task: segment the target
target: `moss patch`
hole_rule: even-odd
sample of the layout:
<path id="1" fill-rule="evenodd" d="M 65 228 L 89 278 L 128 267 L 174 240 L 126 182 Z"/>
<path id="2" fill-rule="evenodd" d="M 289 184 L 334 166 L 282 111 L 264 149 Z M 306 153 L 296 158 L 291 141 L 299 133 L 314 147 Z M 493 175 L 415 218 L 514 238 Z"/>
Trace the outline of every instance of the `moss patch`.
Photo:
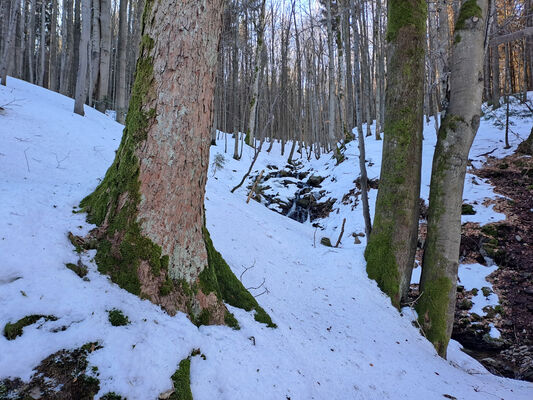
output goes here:
<path id="1" fill-rule="evenodd" d="M 80 262 L 80 263 L 77 264 L 69 263 L 66 264 L 66 267 L 72 271 L 81 278 L 85 277 L 88 273 L 88 270 L 86 266 Z"/>
<path id="2" fill-rule="evenodd" d="M 171 376 L 175 390 L 169 398 L 171 400 L 193 400 L 192 393 L 190 387 L 190 369 L 191 361 L 189 357 L 180 361 L 178 370 Z"/>
<path id="3" fill-rule="evenodd" d="M 389 232 L 384 231 L 377 234 L 373 233 L 365 251 L 365 258 L 367 262 L 367 273 L 370 279 L 376 280 L 379 288 L 390 297 L 393 305 L 398 308 L 400 307 L 399 278 L 398 268 L 393 249 L 392 236 Z"/>
<path id="4" fill-rule="evenodd" d="M 474 17 L 481 18 L 482 16 L 482 11 L 475 0 L 466 0 L 461 7 L 458 18 L 454 29 L 458 30 L 465 29 L 466 25 L 465 24 L 467 19 Z"/>
<path id="5" fill-rule="evenodd" d="M 440 356 L 445 356 L 447 347 L 449 340 L 447 336 L 447 312 L 450 293 L 453 287 L 451 280 L 446 277 L 441 277 L 436 279 L 425 282 L 424 287 L 424 292 L 420 298 L 416 306 L 416 310 L 419 316 L 418 320 L 427 338 L 435 347 Z"/>
<path id="6" fill-rule="evenodd" d="M 125 316 L 121 310 L 115 309 L 111 309 L 113 310 L 108 311 L 108 319 L 112 326 L 124 326 L 129 324 L 130 322 L 127 316 Z"/>
<path id="7" fill-rule="evenodd" d="M 414 27 L 419 34 L 425 33 L 426 27 L 426 23 L 427 5 L 425 0 L 389 0 L 387 33 L 386 37 L 389 42 L 395 40 L 397 37 L 401 28 L 410 26 Z"/>
<path id="8" fill-rule="evenodd" d="M 204 239 L 208 255 L 208 265 L 199 276 L 200 286 L 203 292 L 207 294 L 211 292 L 216 292 L 217 296 L 232 306 L 241 308 L 247 311 L 255 310 L 254 317 L 256 321 L 264 323 L 269 327 L 275 328 L 277 326 L 272 321 L 270 317 L 232 272 L 229 266 L 218 251 L 214 247 L 208 231 L 204 226 L 203 231 Z"/>
<path id="9" fill-rule="evenodd" d="M 58 318 L 52 315 L 45 316 L 47 315 L 30 315 L 21 319 L 14 323 L 7 323 L 4 328 L 4 335 L 7 340 L 13 340 L 17 337 L 22 335 L 24 327 L 31 325 L 35 323 L 42 318 L 48 321 L 56 321 Z"/>
<path id="10" fill-rule="evenodd" d="M 114 392 L 108 392 L 101 397 L 100 400 L 123 400 L 124 398 Z"/>
<path id="11" fill-rule="evenodd" d="M 475 215 L 476 213 L 472 205 L 468 204 L 462 204 L 461 213 L 463 215 Z"/>

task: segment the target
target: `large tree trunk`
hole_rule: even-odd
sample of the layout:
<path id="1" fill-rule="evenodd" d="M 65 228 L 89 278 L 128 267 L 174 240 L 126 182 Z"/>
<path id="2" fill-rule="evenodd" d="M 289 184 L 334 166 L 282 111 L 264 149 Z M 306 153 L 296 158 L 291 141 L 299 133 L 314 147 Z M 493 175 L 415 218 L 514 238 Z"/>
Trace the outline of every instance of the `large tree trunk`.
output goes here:
<path id="1" fill-rule="evenodd" d="M 456 24 L 451 67 L 450 86 L 450 100 L 443 122 L 439 131 L 433 162 L 429 204 L 428 229 L 423 262 L 420 291 L 421 296 L 417 306 L 420 324 L 426 336 L 434 345 L 441 356 L 446 358 L 446 350 L 452 332 L 455 308 L 459 252 L 461 233 L 461 215 L 463 188 L 469 152 L 480 123 L 483 86 L 483 66 L 487 28 L 488 0 L 468 0 L 462 7 Z"/>
<path id="2" fill-rule="evenodd" d="M 84 117 L 84 104 L 86 99 L 87 89 L 87 79 L 88 49 L 91 26 L 91 0 L 82 0 L 82 28 L 80 41 L 78 73 L 76 83 L 74 112 Z"/>
<path id="3" fill-rule="evenodd" d="M 221 29 L 222 0 L 195 1 L 155 0 L 147 3 L 137 68 L 123 137 L 114 162 L 96 191 L 83 200 L 81 205 L 88 214 L 88 221 L 100 226 L 92 234 L 97 240 L 97 254 L 95 258 L 100 270 L 110 275 L 112 280 L 132 293 L 148 298 L 171 314 L 184 310 L 195 323 L 232 323 L 232 318 L 221 301 L 250 310 L 256 309 L 256 319 L 272 325 L 271 320 L 233 274 L 213 246 L 204 224 L 204 198 L 209 158 L 209 149 L 218 42 Z"/>
<path id="4" fill-rule="evenodd" d="M 121 123 L 125 123 L 126 109 L 126 104 L 127 90 L 126 81 L 127 39 L 128 30 L 127 17 L 127 8 L 128 0 L 120 0 L 119 13 L 119 26 L 117 55 L 116 88 L 116 120 Z"/>
<path id="5" fill-rule="evenodd" d="M 418 228 L 422 141 L 424 85 L 424 42 L 426 38 L 426 3 L 418 0 L 388 1 L 388 27 L 387 38 L 390 49 L 387 81 L 383 152 L 383 159 L 373 227 L 365 253 L 368 274 L 391 299 L 394 306 L 399 307 L 402 299 L 406 298 L 414 262 Z"/>

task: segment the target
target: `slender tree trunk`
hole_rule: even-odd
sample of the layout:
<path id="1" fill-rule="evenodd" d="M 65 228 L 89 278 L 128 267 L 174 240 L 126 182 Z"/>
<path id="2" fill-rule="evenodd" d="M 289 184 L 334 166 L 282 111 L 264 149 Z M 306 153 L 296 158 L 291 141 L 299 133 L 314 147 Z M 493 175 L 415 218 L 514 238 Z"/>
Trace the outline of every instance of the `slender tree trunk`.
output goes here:
<path id="1" fill-rule="evenodd" d="M 259 73 L 261 66 L 261 55 L 263 50 L 265 23 L 265 6 L 266 0 L 262 0 L 259 18 L 256 29 L 257 41 L 254 60 L 253 73 L 252 71 L 253 77 L 252 96 L 250 102 L 250 109 L 247 135 L 246 139 L 248 144 L 255 148 L 255 131 L 257 108 L 259 93 Z"/>
<path id="2" fill-rule="evenodd" d="M 58 44 L 57 35 L 57 19 L 58 5 L 57 0 L 52 0 L 52 14 L 51 18 L 50 39 L 50 50 L 48 73 L 48 85 L 50 90 L 54 91 L 58 91 L 57 66 L 58 62 L 57 57 Z"/>
<path id="3" fill-rule="evenodd" d="M 331 4 L 331 0 L 326 0 L 327 10 L 327 35 L 328 57 L 328 100 L 328 141 L 331 145 L 335 143 L 335 88 L 334 65 L 334 57 L 333 40 L 332 23 Z"/>
<path id="4" fill-rule="evenodd" d="M 445 117 L 439 131 L 433 162 L 430 193 L 427 236 L 424 255 L 420 290 L 421 296 L 417 306 L 419 321 L 426 336 L 434 345 L 441 356 L 446 358 L 446 350 L 452 332 L 455 309 L 459 251 L 461 235 L 461 212 L 464 181 L 469 152 L 480 123 L 483 86 L 483 66 L 487 26 L 488 0 L 475 0 L 475 4 L 463 5 L 456 24 L 451 67 L 450 86 L 450 100 Z"/>
<path id="5" fill-rule="evenodd" d="M 10 10 L 9 15 L 9 24 L 7 30 L 7 39 L 4 45 L 3 52 L 0 69 L 0 82 L 3 86 L 7 86 L 7 76 L 13 54 L 15 37 L 16 26 L 17 10 L 19 8 L 20 0 L 11 0 Z"/>
<path id="6" fill-rule="evenodd" d="M 82 22 L 80 42 L 79 57 L 78 74 L 76 83 L 74 112 L 84 117 L 84 105 L 87 94 L 87 75 L 88 55 L 88 51 L 91 28 L 91 0 L 82 0 Z"/>
<path id="7" fill-rule="evenodd" d="M 354 41 L 353 45 L 354 49 L 354 76 L 356 81 L 355 90 L 355 105 L 359 152 L 360 181 L 361 185 L 361 195 L 363 206 L 363 216 L 365 223 L 365 233 L 367 244 L 372 230 L 369 209 L 368 190 L 368 182 L 366 166 L 366 156 L 364 138 L 364 134 L 362 124 L 363 119 L 362 115 L 361 98 L 362 89 L 360 67 L 360 37 L 357 25 L 357 18 L 355 18 L 357 11 L 354 0 L 351 0 L 353 13 L 352 18 L 354 37 Z"/>
<path id="8" fill-rule="evenodd" d="M 218 252 L 214 248 L 204 223 L 205 214 L 203 206 L 209 156 L 209 143 L 215 82 L 217 51 L 221 28 L 222 0 L 195 1 L 160 0 L 150 3 L 142 31 L 143 35 L 124 135 L 113 164 L 96 190 L 81 203 L 89 215 L 88 220 L 100 226 L 92 233 L 98 240 L 96 260 L 100 269 L 110 274 L 112 280 L 131 292 L 149 299 L 173 315 L 179 310 L 187 313 L 196 324 L 219 324 L 235 322 L 224 306 L 223 300 L 232 305 L 256 311 L 256 319 L 274 326 L 268 316 L 233 274 Z M 163 68 L 167 64 L 177 68 Z M 175 84 L 179 76 L 180 85 Z"/>
<path id="9" fill-rule="evenodd" d="M 61 59 L 60 80 L 59 91 L 61 94 L 68 95 L 70 72 L 70 68 L 72 41 L 71 31 L 72 27 L 72 0 L 63 0 L 62 5 L 62 13 L 61 34 L 62 38 L 61 43 Z"/>
<path id="10" fill-rule="evenodd" d="M 30 84 L 35 82 L 34 67 L 35 43 L 35 22 L 36 4 L 36 0 L 31 0 L 30 4 L 29 23 L 27 26 L 28 32 L 28 57 L 29 79 Z"/>
<path id="11" fill-rule="evenodd" d="M 391 298 L 393 305 L 399 308 L 401 300 L 406 298 L 414 262 L 418 229 L 422 144 L 424 85 L 424 42 L 426 38 L 426 3 L 415 0 L 399 1 L 388 1 L 388 26 L 387 39 L 389 43 L 388 74 L 384 131 L 383 158 L 373 228 L 366 250 L 367 270 L 369 277 L 376 280 L 380 288 Z"/>
<path id="12" fill-rule="evenodd" d="M 98 76 L 98 83 L 96 108 L 103 113 L 107 107 L 110 70 L 111 44 L 111 4 L 110 0 L 100 0 L 100 16 L 99 20 L 100 32 L 100 60 Z"/>
<path id="13" fill-rule="evenodd" d="M 126 107 L 126 99 L 127 95 L 126 84 L 127 38 L 128 31 L 127 16 L 127 10 L 128 0 L 120 0 L 119 13 L 119 28 L 117 53 L 118 53 L 117 59 L 116 84 L 116 120 L 120 123 L 125 123 Z"/>
<path id="14" fill-rule="evenodd" d="M 41 1 L 41 16 L 40 20 L 41 24 L 40 31 L 40 41 L 39 45 L 40 49 L 39 64 L 38 79 L 37 84 L 42 87 L 44 86 L 45 66 L 45 54 L 46 50 L 45 31 L 45 5 L 44 1 Z"/>
<path id="15" fill-rule="evenodd" d="M 100 41 L 101 43 L 100 33 L 101 29 L 100 24 L 100 0 L 92 0 L 92 13 L 90 47 L 90 73 L 89 96 L 90 101 L 89 104 L 92 105 L 93 101 L 93 97 L 97 97 L 97 95 L 100 67 Z"/>

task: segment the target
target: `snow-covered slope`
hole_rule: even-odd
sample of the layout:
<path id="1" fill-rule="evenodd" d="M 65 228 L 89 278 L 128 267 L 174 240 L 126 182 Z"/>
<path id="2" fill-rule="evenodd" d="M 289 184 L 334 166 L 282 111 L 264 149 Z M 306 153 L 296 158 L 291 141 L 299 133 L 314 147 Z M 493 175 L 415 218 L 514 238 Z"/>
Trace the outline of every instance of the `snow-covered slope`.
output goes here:
<path id="1" fill-rule="evenodd" d="M 104 347 L 90 354 L 89 364 L 98 367 L 101 388 L 99 395 L 112 391 L 132 399 L 153 399 L 173 386 L 170 377 L 193 348 L 200 348 L 207 358 L 193 357 L 191 368 L 191 382 L 194 399 L 443 399 L 445 394 L 460 399 L 532 399 L 533 384 L 495 377 L 459 350 L 459 344 L 451 342 L 448 361 L 441 359 L 411 323 L 411 315 L 401 316 L 366 275 L 362 246 L 345 239 L 341 248 L 313 247 L 315 230 L 309 223 L 302 224 L 275 213 L 255 201 L 245 204 L 245 187 L 232 194 L 228 190 L 240 180 L 252 155 L 248 148 L 240 162 L 229 159 L 224 168 L 209 176 L 206 199 L 207 223 L 215 245 L 247 287 L 261 287 L 251 290 L 279 327 L 273 330 L 254 321 L 252 314 L 232 308 L 241 325 L 241 331 L 215 326 L 195 328 L 182 313 L 170 318 L 160 308 L 121 289 L 100 274 L 90 260 L 94 254 L 85 254 L 82 259 L 89 267 L 88 281 L 84 281 L 64 266 L 79 259 L 66 237 L 68 230 L 80 235 L 92 228 L 84 222 L 84 216 L 72 212 L 82 198 L 96 186 L 112 160 L 121 135 L 121 126 L 90 108 L 84 118 L 72 113 L 73 100 L 11 78 L 8 88 L 0 87 L 0 105 L 5 105 L 0 122 L 0 328 L 29 314 L 56 315 L 57 321 L 40 322 L 26 327 L 23 335 L 10 342 L 0 335 L 0 378 L 17 377 L 27 380 L 40 360 L 62 348 L 73 348 L 98 340 Z M 346 161 L 336 168 L 328 156 L 309 164 L 323 175 L 334 174 L 337 182 L 326 189 L 345 194 L 358 174 L 355 145 L 348 145 Z M 348 218 L 346 233 L 363 231 L 360 209 L 340 208 L 322 222 L 331 238 L 343 217 Z M 426 195 L 434 133 L 428 126 L 425 146 L 424 189 Z M 369 169 L 371 177 L 379 175 L 380 143 L 368 140 L 368 154 L 374 166 Z M 109 323 L 107 310 L 121 308 L 132 324 L 116 328 Z M 495 132 L 483 121 L 475 154 L 483 153 Z M 257 170 L 268 164 L 283 166 L 285 159 L 278 156 L 279 148 L 275 147 L 270 155 L 260 155 Z M 224 151 L 221 143 L 212 149 L 212 157 Z M 471 189 L 466 189 L 466 198 L 479 196 Z M 475 189 L 490 192 L 490 187 L 481 185 Z M 376 196 L 371 191 L 371 204 Z"/>

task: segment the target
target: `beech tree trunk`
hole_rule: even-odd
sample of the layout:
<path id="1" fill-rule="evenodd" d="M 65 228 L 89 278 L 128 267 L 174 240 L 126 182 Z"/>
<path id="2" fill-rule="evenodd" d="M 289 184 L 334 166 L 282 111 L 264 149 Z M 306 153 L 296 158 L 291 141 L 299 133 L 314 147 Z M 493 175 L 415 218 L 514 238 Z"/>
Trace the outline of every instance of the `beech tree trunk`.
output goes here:
<path id="1" fill-rule="evenodd" d="M 16 24 L 17 14 L 17 9 L 19 8 L 20 0 L 11 0 L 10 10 L 9 17 L 9 24 L 7 30 L 7 38 L 3 51 L 0 69 L 0 84 L 6 87 L 7 81 L 7 76 L 9 68 L 12 58 L 15 39 Z"/>
<path id="2" fill-rule="evenodd" d="M 426 38 L 426 2 L 418 0 L 407 0 L 403 1 L 388 1 L 388 26 L 387 39 L 389 43 L 388 70 L 384 130 L 383 159 L 373 227 L 365 253 L 368 276 L 377 281 L 379 287 L 391 298 L 393 305 L 399 308 L 401 300 L 406 298 L 415 256 L 418 228 L 421 167 L 425 67 L 424 42 Z"/>
<path id="3" fill-rule="evenodd" d="M 88 51 L 89 40 L 91 28 L 91 0 L 82 0 L 82 28 L 80 40 L 78 73 L 75 90 L 75 99 L 74 112 L 84 117 L 84 105 L 87 93 L 87 77 Z"/>
<path id="4" fill-rule="evenodd" d="M 117 78 L 116 85 L 116 120 L 121 123 L 125 123 L 126 107 L 126 95 L 127 97 L 126 81 L 127 37 L 128 32 L 127 15 L 127 8 L 128 0 L 120 0 L 119 13 L 119 26 L 117 55 L 117 69 L 116 74 Z"/>
<path id="5" fill-rule="evenodd" d="M 110 0 L 101 0 L 100 3 L 100 53 L 99 58 L 100 62 L 97 85 L 97 97 L 96 108 L 102 112 L 106 112 L 107 104 L 110 70 L 111 44 L 111 4 Z"/>
<path id="6" fill-rule="evenodd" d="M 171 314 L 184 310 L 196 324 L 236 324 L 235 320 L 227 311 L 222 300 L 232 305 L 256 311 L 255 318 L 274 327 L 270 318 L 246 290 L 214 248 L 204 224 L 204 198 L 208 164 L 218 43 L 221 30 L 222 0 L 195 1 L 156 0 L 146 2 L 141 45 L 123 138 L 113 163 L 95 192 L 83 200 L 81 206 L 88 214 L 88 221 L 100 226 L 90 235 L 97 240 L 96 261 L 101 271 L 109 274 L 114 282 L 133 293 L 148 298 Z"/>
<path id="7" fill-rule="evenodd" d="M 460 241 L 461 237 L 461 215 L 463 188 L 469 152 L 480 123 L 483 86 L 483 67 L 487 26 L 488 0 L 468 0 L 461 8 L 454 32 L 455 37 L 452 53 L 450 81 L 450 101 L 439 132 L 433 161 L 429 205 L 427 236 L 423 261 L 420 291 L 421 296 L 417 306 L 419 321 L 426 336 L 434 345 L 440 355 L 445 358 L 447 347 L 452 331 L 454 319 Z"/>

